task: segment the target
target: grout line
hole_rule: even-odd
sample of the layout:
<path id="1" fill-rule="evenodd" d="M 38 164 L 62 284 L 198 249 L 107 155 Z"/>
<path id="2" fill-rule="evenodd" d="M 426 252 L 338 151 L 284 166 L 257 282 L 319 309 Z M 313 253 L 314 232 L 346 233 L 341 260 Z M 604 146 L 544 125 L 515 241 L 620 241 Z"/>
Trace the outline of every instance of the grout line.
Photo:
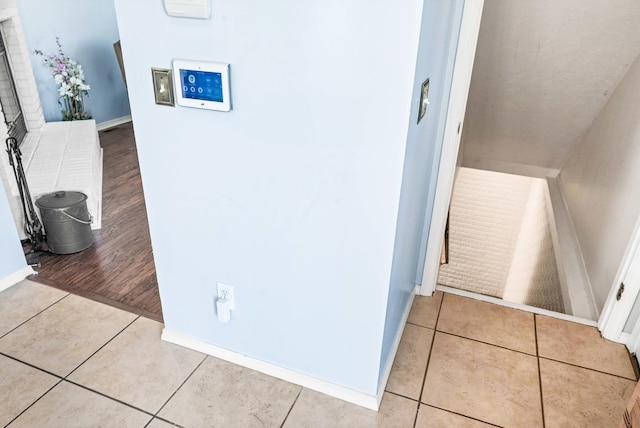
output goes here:
<path id="1" fill-rule="evenodd" d="M 494 427 L 500 428 L 504 428 L 504 427 L 473 417 L 460 413 L 443 408 L 425 403 L 420 403 L 421 406 L 425 406 L 430 407 L 453 414 L 472 420 Z"/>
<path id="2" fill-rule="evenodd" d="M 50 388 L 46 391 L 32 403 L 23 410 L 16 416 L 12 419 L 9 422 L 5 427 L 9 426 L 11 424 L 23 414 L 27 411 L 32 407 L 46 395 L 63 381 L 63 379 L 59 378 L 58 382 L 57 382 Z"/>
<path id="3" fill-rule="evenodd" d="M 63 379 L 61 382 L 63 381 L 75 386 L 79 387 L 87 391 L 94 393 L 103 397 L 121 404 L 133 409 L 139 411 L 152 417 L 153 420 L 154 414 L 146 410 L 137 407 L 131 404 L 96 390 L 68 379 Z"/>
<path id="4" fill-rule="evenodd" d="M 536 355 L 522 351 L 517 350 L 503 346 L 488 342 L 456 334 L 441 330 L 435 330 L 437 332 L 459 338 L 469 340 L 474 342 L 483 344 L 510 351 L 520 354 L 532 357 L 536 357 Z"/>
<path id="5" fill-rule="evenodd" d="M 419 404 L 420 400 L 392 391 L 388 390 L 385 389 L 384 393 L 395 395 L 395 396 L 407 399 L 415 402 Z"/>
<path id="6" fill-rule="evenodd" d="M 547 357 L 540 356 L 539 359 L 550 361 L 578 368 L 605 375 L 614 377 L 632 382 L 638 382 L 638 381 L 621 375 L 615 374 L 610 373 L 595 369 L 568 362 L 555 359 Z"/>
<path id="7" fill-rule="evenodd" d="M 0 339 L 4 338 L 6 336 L 14 331 L 31 320 L 49 309 L 61 301 L 67 298 L 70 294 L 71 293 L 66 292 L 67 294 L 49 305 L 38 312 L 9 331 L 3 335 L 0 335 Z"/>
<path id="8" fill-rule="evenodd" d="M 49 371 L 36 366 L 32 364 L 7 354 L 0 352 L 0 355 L 4 356 L 15 361 L 28 366 L 32 368 L 43 372 L 47 374 L 55 377 L 63 381 L 64 377 Z"/>
<path id="9" fill-rule="evenodd" d="M 629 358 L 631 365 L 635 375 L 636 381 L 640 378 L 640 368 L 636 355 L 631 353 L 630 353 L 627 348 L 627 354 Z"/>
<path id="10" fill-rule="evenodd" d="M 287 420 L 291 413 L 299 398 L 299 397 L 304 389 L 302 386 L 291 406 L 284 419 L 283 420 L 281 426 L 280 424 L 280 428 L 283 428 Z"/>
<path id="11" fill-rule="evenodd" d="M 168 420 L 164 419 L 160 417 L 154 416 L 145 426 L 145 428 L 147 428 L 154 420 L 158 420 L 166 423 L 172 426 L 174 426 L 180 428 L 185 428 L 184 426 L 177 424 Z"/>
<path id="12" fill-rule="evenodd" d="M 537 317 L 538 316 L 534 315 L 534 329 L 536 349 L 536 359 L 538 371 L 539 388 L 540 394 L 540 398 L 542 418 L 542 427 L 545 428 L 545 423 L 544 400 L 544 396 L 542 386 L 542 381 L 540 361 L 539 351 L 538 344 L 537 321 Z"/>
<path id="13" fill-rule="evenodd" d="M 156 417 L 160 413 L 177 393 L 184 385 L 193 375 L 209 357 L 208 355 L 204 354 L 203 353 L 204 357 L 202 360 L 191 372 L 169 397 L 156 412 L 153 417 Z"/>
<path id="14" fill-rule="evenodd" d="M 78 365 L 65 376 L 64 377 L 65 380 L 68 380 L 68 377 L 72 375 L 76 371 L 84 364 L 95 355 L 99 352 L 121 334 L 137 320 L 141 317 L 138 314 L 134 319 L 118 332 L 114 335 L 112 337 Z"/>
<path id="15" fill-rule="evenodd" d="M 419 404 L 423 395 L 426 382 L 426 378 L 431 360 L 432 355 L 435 341 L 438 324 L 445 296 L 445 293 L 442 293 L 442 297 L 440 303 L 438 307 L 438 311 L 433 331 L 434 331 L 431 342 L 429 352 L 421 386 L 420 393 L 418 399 Z M 416 416 L 414 422 L 414 428 L 417 422 L 417 418 L 420 405 L 418 405 L 418 409 L 416 411 Z"/>

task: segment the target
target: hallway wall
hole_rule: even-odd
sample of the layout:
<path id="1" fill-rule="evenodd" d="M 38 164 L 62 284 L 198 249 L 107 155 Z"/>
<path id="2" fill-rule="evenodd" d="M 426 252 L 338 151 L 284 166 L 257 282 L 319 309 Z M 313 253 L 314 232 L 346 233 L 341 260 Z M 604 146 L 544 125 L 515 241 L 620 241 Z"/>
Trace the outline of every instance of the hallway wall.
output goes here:
<path id="1" fill-rule="evenodd" d="M 423 1 L 306 1 L 282 0 L 273 4 L 259 0 L 216 1 L 211 19 L 201 20 L 168 17 L 161 3 L 115 1 L 129 88 L 133 119 L 165 324 L 167 329 L 234 352 L 373 396 L 377 395 L 407 136 L 413 103 L 414 83 Z M 155 105 L 150 67 L 171 67 L 174 58 L 227 62 L 231 64 L 232 109 L 229 113 Z M 235 286 L 236 308 L 228 325 L 217 321 L 215 309 L 216 281 Z M 145 16 L 145 31 L 140 31 L 140 17 Z M 202 252 L 193 244 L 205 244 Z"/>
<path id="2" fill-rule="evenodd" d="M 637 220 L 640 215 L 640 199 L 638 195 L 640 179 L 640 108 L 638 102 L 640 98 L 640 57 L 638 57 L 611 96 L 609 100 L 579 143 L 570 154 L 560 171 L 560 180 L 575 227 L 598 309 L 602 310 Z"/>
<path id="3" fill-rule="evenodd" d="M 0 284 L 3 279 L 28 267 L 22 250 L 7 198 L 0 184 Z M 5 153 L 0 153 L 0 155 L 5 155 Z"/>
<path id="4" fill-rule="evenodd" d="M 55 38 L 59 36 L 64 52 L 82 66 L 86 77 L 86 82 L 90 85 L 89 96 L 84 98 L 86 108 L 98 124 L 130 115 L 128 96 L 112 44 L 120 38 L 115 13 L 114 0 L 93 0 L 89 1 L 63 0 L 50 1 L 32 0 L 19 0 L 17 3 L 36 81 L 46 121 L 62 121 L 58 99 L 57 87 L 48 69 L 42 65 L 42 57 L 32 54 L 35 49 L 41 50 L 46 54 L 56 54 Z"/>
<path id="5" fill-rule="evenodd" d="M 556 173 L 572 148 L 579 141 L 603 107 L 635 58 L 640 52 L 640 2 L 633 0 L 604 1 L 596 0 L 562 0 L 514 1 L 486 0 L 483 13 L 470 91 L 463 137 L 465 141 L 463 166 L 474 168 L 542 177 L 550 173 Z"/>

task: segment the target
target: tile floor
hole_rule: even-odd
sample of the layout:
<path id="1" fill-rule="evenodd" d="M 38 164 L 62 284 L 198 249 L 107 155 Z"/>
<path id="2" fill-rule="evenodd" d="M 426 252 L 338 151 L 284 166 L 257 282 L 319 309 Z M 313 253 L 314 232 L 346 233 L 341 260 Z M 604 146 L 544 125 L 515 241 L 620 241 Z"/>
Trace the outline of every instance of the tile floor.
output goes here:
<path id="1" fill-rule="evenodd" d="M 160 340 L 162 324 L 27 280 L 0 293 L 0 427 L 174 427 L 365 427 L 617 427 L 636 382 L 633 367 L 624 346 L 601 339 L 597 329 L 439 292 L 433 297 L 416 297 L 381 405 L 377 413 Z"/>

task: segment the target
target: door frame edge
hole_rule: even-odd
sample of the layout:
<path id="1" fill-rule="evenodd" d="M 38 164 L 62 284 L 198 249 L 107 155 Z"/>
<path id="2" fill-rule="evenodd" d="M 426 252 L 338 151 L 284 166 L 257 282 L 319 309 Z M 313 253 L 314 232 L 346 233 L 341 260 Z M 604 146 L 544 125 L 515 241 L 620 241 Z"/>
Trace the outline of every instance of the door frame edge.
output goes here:
<path id="1" fill-rule="evenodd" d="M 429 230 L 420 290 L 420 295 L 431 296 L 436 289 L 441 247 L 441 237 L 444 233 L 455 174 L 461 135 L 478 39 L 484 0 L 465 0 L 452 80 L 449 106 L 447 112 L 441 157 L 431 166 L 438 169 L 437 181 Z"/>

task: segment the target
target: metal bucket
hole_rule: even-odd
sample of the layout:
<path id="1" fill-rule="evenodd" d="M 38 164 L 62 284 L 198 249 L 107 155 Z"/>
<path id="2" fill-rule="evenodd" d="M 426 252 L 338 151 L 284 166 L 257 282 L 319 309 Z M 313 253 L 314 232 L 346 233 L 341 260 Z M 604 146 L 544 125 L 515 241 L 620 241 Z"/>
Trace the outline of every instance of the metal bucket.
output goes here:
<path id="1" fill-rule="evenodd" d="M 47 242 L 50 251 L 59 254 L 69 254 L 81 251 L 92 245 L 93 241 L 93 235 L 91 229 L 91 220 L 86 203 L 87 196 L 80 192 L 71 192 L 60 191 L 39 197 L 35 203 L 39 209 L 46 234 Z"/>

